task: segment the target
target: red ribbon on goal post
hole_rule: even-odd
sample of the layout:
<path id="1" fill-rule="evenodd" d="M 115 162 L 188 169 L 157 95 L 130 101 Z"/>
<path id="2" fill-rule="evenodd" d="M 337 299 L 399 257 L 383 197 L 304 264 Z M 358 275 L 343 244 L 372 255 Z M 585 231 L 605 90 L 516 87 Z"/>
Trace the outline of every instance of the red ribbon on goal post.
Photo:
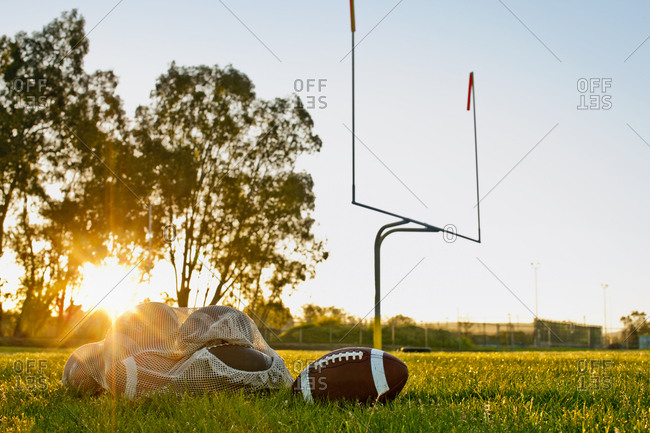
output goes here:
<path id="1" fill-rule="evenodd" d="M 469 87 L 468 92 L 467 107 L 467 111 L 471 110 L 470 109 L 471 98 L 473 83 L 473 72 L 471 72 L 469 76 Z"/>

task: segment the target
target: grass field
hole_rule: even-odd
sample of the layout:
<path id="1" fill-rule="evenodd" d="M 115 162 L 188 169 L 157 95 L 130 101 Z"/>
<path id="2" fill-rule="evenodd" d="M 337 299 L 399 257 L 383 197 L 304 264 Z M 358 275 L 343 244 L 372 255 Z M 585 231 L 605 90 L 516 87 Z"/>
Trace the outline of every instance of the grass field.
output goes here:
<path id="1" fill-rule="evenodd" d="M 99 432 L 111 431 L 246 432 L 426 432 L 609 432 L 650 431 L 650 352 L 539 352 L 398 354 L 409 366 L 410 378 L 402 394 L 392 404 L 372 406 L 328 403 L 307 404 L 287 392 L 254 395 L 230 394 L 178 397 L 162 394 L 135 403 L 108 395 L 80 398 L 61 388 L 59 381 L 64 364 L 71 351 L 27 351 L 20 349 L 0 348 L 0 431 L 76 431 Z M 320 356 L 323 352 L 280 351 L 295 376 L 306 363 Z"/>

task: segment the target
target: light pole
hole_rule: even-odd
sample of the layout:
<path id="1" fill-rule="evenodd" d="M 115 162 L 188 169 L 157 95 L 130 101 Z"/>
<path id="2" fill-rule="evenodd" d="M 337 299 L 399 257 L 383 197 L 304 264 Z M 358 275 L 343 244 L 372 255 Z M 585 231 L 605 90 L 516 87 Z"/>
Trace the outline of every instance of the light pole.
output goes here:
<path id="1" fill-rule="evenodd" d="M 541 264 L 538 262 L 536 263 L 532 262 L 529 264 L 534 268 L 535 288 L 535 346 L 539 348 L 539 330 L 537 325 L 538 315 L 538 289 L 537 270 Z"/>
<path id="2" fill-rule="evenodd" d="M 539 262 L 535 263 L 531 262 L 530 264 L 533 268 L 534 270 L 535 286 L 535 313 L 536 319 L 538 316 L 538 288 L 537 271 L 538 267 L 539 268 L 540 264 Z"/>
<path id="3" fill-rule="evenodd" d="M 604 321 L 603 344 L 606 348 L 607 342 L 607 336 L 606 338 L 607 332 L 606 309 L 606 290 L 608 286 L 608 284 L 601 283 L 601 287 L 603 288 L 604 304 Z"/>

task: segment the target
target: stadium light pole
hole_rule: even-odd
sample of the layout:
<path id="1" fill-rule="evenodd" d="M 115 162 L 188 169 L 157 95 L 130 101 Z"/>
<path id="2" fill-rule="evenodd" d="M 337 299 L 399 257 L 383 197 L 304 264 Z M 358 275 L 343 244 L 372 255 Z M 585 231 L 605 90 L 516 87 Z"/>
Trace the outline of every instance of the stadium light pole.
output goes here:
<path id="1" fill-rule="evenodd" d="M 541 263 L 537 262 L 538 263 L 531 262 L 530 265 L 534 268 L 535 291 L 535 347 L 539 347 L 539 330 L 537 326 L 537 320 L 539 319 L 538 310 L 538 286 L 537 271 Z"/>
<path id="2" fill-rule="evenodd" d="M 535 315 L 537 319 L 538 317 L 538 286 L 537 271 L 540 265 L 540 263 L 539 262 L 535 263 L 531 262 L 530 264 L 533 268 L 534 270 L 535 290 Z"/>
<path id="3" fill-rule="evenodd" d="M 354 0 L 350 0 L 351 38 L 351 42 L 352 106 L 352 204 L 377 212 L 400 219 L 400 221 L 389 223 L 381 227 L 377 233 L 374 246 L 375 272 L 375 301 L 374 308 L 375 312 L 373 336 L 373 346 L 377 349 L 382 349 L 381 320 L 381 305 L 380 256 L 381 244 L 388 235 L 398 232 L 441 232 L 451 235 L 454 239 L 458 237 L 481 244 L 480 215 L 480 201 L 478 170 L 478 157 L 476 123 L 476 109 L 475 94 L 474 73 L 470 72 L 467 105 L 468 112 L 471 104 L 473 111 L 474 141 L 476 178 L 476 200 L 478 231 L 478 235 L 476 239 L 447 229 L 439 227 L 365 204 L 356 201 L 355 166 L 356 121 L 355 116 L 355 36 L 356 28 Z M 420 227 L 399 227 L 410 223 L 414 224 Z"/>
<path id="4" fill-rule="evenodd" d="M 601 283 L 601 286 L 603 290 L 604 308 L 604 318 L 603 339 L 603 344 L 605 348 L 607 344 L 607 326 L 606 305 L 606 290 L 609 284 Z"/>

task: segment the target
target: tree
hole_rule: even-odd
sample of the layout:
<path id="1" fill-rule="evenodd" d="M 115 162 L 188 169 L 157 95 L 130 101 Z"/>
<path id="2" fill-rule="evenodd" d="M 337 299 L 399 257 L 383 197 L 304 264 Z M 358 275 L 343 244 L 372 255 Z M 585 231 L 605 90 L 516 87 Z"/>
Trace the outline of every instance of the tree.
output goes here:
<path id="1" fill-rule="evenodd" d="M 332 306 L 327 307 L 323 307 L 312 304 L 307 304 L 302 306 L 303 312 L 303 318 L 306 323 L 315 323 L 321 325 L 340 324 L 349 321 L 350 317 L 343 309 Z"/>
<path id="2" fill-rule="evenodd" d="M 624 324 L 624 329 L 622 335 L 625 346 L 629 348 L 639 348 L 638 337 L 641 334 L 645 334 L 650 333 L 650 325 L 647 321 L 647 317 L 646 313 L 634 310 L 627 316 L 621 316 L 620 321 Z"/>
<path id="3" fill-rule="evenodd" d="M 83 75 L 82 60 L 89 47 L 83 31 L 84 20 L 77 15 L 75 10 L 51 22 L 40 31 L 29 36 L 21 31 L 12 40 L 6 36 L 0 37 L 0 257 L 4 251 L 6 222 L 19 195 L 23 193 L 33 197 L 42 197 L 45 193 L 43 186 L 50 168 L 57 165 L 57 159 L 66 153 L 61 153 L 64 142 L 60 139 L 65 117 L 65 109 L 71 101 L 80 96 L 78 85 Z"/>
<path id="4" fill-rule="evenodd" d="M 204 268 L 217 278 L 218 284 L 205 293 L 203 304 L 215 304 L 236 290 L 249 304 L 250 313 L 280 310 L 279 294 L 314 275 L 315 265 L 327 257 L 322 244 L 312 233 L 315 198 L 311 175 L 295 170 L 298 156 L 320 151 L 321 141 L 312 131 L 313 122 L 296 97 L 266 101 L 256 97 L 250 79 L 232 67 L 178 67 L 174 64 L 157 82 L 150 106 L 137 108 L 135 122 L 128 121 L 116 92 L 117 78 L 111 71 L 83 72 L 83 59 L 89 50 L 82 19 L 74 10 L 47 24 L 41 32 L 0 38 L 0 257 L 9 232 L 11 247 L 25 271 L 16 299 L 22 301 L 14 332 L 21 336 L 35 331 L 54 306 L 62 325 L 69 319 L 74 292 L 81 282 L 81 267 L 86 263 L 100 263 L 108 256 L 118 257 L 122 264 L 139 264 L 142 272 L 151 271 L 149 259 L 168 258 L 176 270 L 175 297 L 179 306 L 187 306 L 192 278 Z M 178 227 L 178 237 L 173 242 L 161 235 L 172 227 Z M 153 209 L 153 233 L 147 231 L 148 209 Z"/>
<path id="5" fill-rule="evenodd" d="M 267 101 L 256 98 L 253 85 L 248 77 L 230 66 L 222 69 L 217 66 L 178 67 L 173 62 L 167 73 L 158 79 L 150 107 L 138 107 L 133 138 L 142 157 L 144 182 L 152 185 L 149 198 L 154 207 L 154 225 L 160 234 L 165 227 L 176 227 L 177 237 L 167 243 L 160 236 L 152 242 L 157 257 L 166 257 L 175 268 L 177 302 L 180 307 L 188 306 L 191 279 L 203 265 L 218 279 L 216 287 L 205 293 L 203 304 L 214 305 L 230 292 L 237 290 L 244 299 L 255 300 L 267 289 L 269 299 L 276 299 L 285 287 L 291 287 L 313 275 L 315 264 L 327 257 L 321 241 L 316 240 L 311 230 L 314 223 L 311 213 L 314 208 L 313 182 L 310 175 L 295 171 L 296 160 L 300 155 L 320 151 L 321 140 L 311 132 L 314 123 L 296 98 Z"/>
<path id="6" fill-rule="evenodd" d="M 400 314 L 390 318 L 386 323 L 390 326 L 400 327 L 405 326 L 415 326 L 416 324 L 415 320 L 407 316 L 405 316 Z"/>
<path id="7" fill-rule="evenodd" d="M 49 315 L 49 306 L 54 299 L 48 283 L 49 277 L 48 272 L 50 263 L 48 255 L 44 248 L 40 248 L 38 244 L 42 241 L 42 232 L 29 222 L 27 194 L 23 193 L 23 207 L 20 217 L 20 223 L 10 232 L 9 241 L 12 248 L 16 253 L 16 259 L 19 265 L 24 269 L 25 273 L 20 279 L 20 285 L 17 295 L 23 298 L 21 310 L 16 322 L 13 334 L 14 338 L 32 335 L 40 328 Z"/>
<path id="8" fill-rule="evenodd" d="M 116 172 L 128 172 L 125 166 L 134 159 L 133 149 L 120 138 L 126 137 L 124 116 L 121 101 L 116 95 L 117 79 L 111 71 L 88 74 L 83 71 L 83 59 L 88 50 L 88 43 L 84 35 L 84 20 L 74 11 L 65 14 L 30 36 L 20 32 L 13 41 L 6 37 L 0 38 L 0 86 L 4 91 L 0 93 L 0 256 L 4 239 L 6 217 L 12 213 L 20 215 L 13 231 L 12 247 L 25 271 L 17 296 L 22 303 L 14 331 L 14 335 L 26 335 L 35 330 L 50 313 L 50 307 L 54 304 L 62 327 L 65 321 L 66 302 L 72 303 L 72 291 L 79 285 L 83 263 L 100 261 L 110 252 L 121 253 L 125 261 L 131 239 L 145 233 L 134 222 L 142 218 L 142 210 L 132 211 L 137 200 L 130 189 L 116 179 Z M 17 201 L 23 204 L 20 210 L 16 206 Z"/>
<path id="9" fill-rule="evenodd" d="M 259 329 L 268 328 L 279 330 L 283 328 L 292 326 L 294 322 L 290 310 L 285 306 L 281 300 L 265 300 L 261 299 L 257 305 L 251 303 L 243 310 L 247 314 L 254 320 Z"/>

